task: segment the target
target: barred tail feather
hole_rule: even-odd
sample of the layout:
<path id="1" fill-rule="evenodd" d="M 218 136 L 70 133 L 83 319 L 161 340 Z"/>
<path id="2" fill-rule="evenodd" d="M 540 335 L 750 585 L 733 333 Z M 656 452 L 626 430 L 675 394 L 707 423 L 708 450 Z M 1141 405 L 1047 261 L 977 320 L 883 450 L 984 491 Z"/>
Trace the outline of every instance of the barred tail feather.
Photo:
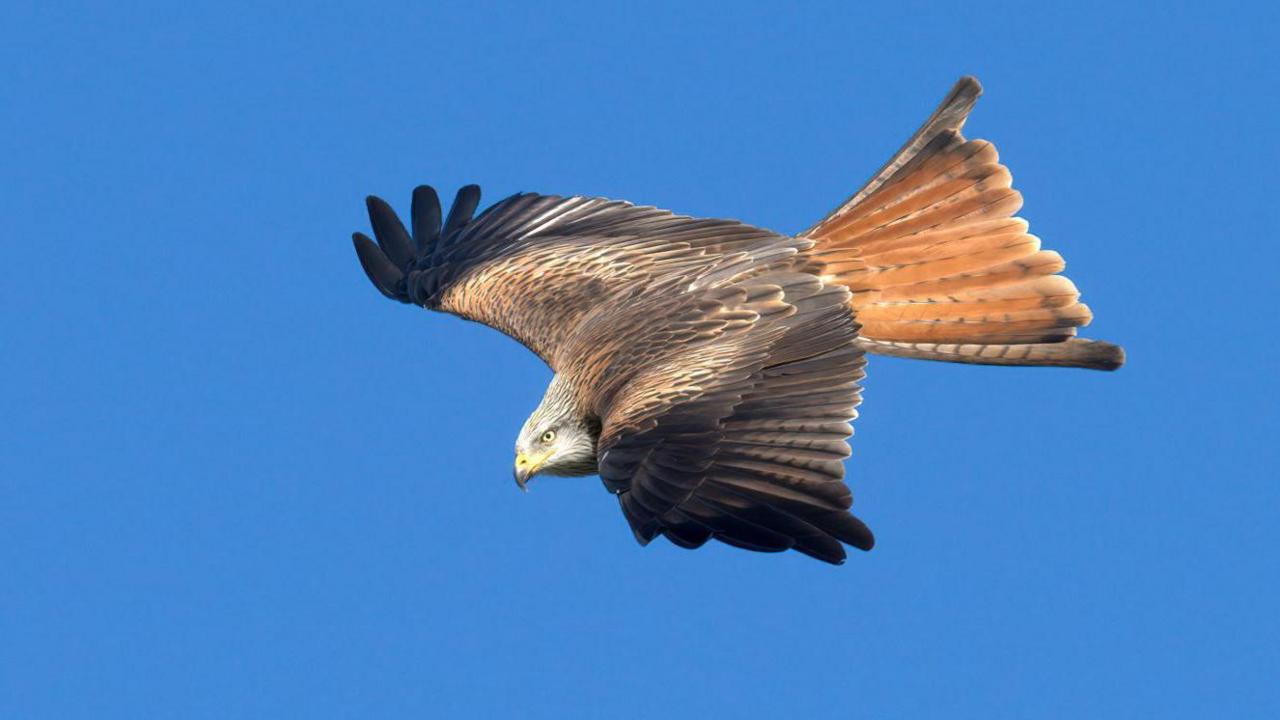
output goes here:
<path id="1" fill-rule="evenodd" d="M 1104 341 L 1072 338 L 1056 343 L 1002 344 L 947 344 L 891 342 L 860 338 L 857 343 L 867 352 L 898 357 L 975 364 L 998 365 L 1072 367 L 1105 370 L 1115 370 L 1125 363 L 1125 354 L 1122 347 Z"/>
<path id="2" fill-rule="evenodd" d="M 933 360 L 988 364 L 1064 366 L 1114 370 L 1124 362 L 1123 349 L 1108 343 L 1075 339 L 1077 328 L 1088 325 L 1093 315 L 1071 280 L 1059 274 L 1066 267 L 1059 253 L 1043 249 L 1023 219 L 1012 216 L 1022 207 L 1022 197 L 1012 186 L 1012 176 L 989 141 L 965 139 L 960 130 L 982 89 L 975 79 L 963 78 L 919 131 L 860 191 L 803 235 L 815 241 L 811 256 L 823 265 L 824 278 L 845 285 L 852 293 L 851 304 L 862 327 L 860 341 L 867 352 Z"/>

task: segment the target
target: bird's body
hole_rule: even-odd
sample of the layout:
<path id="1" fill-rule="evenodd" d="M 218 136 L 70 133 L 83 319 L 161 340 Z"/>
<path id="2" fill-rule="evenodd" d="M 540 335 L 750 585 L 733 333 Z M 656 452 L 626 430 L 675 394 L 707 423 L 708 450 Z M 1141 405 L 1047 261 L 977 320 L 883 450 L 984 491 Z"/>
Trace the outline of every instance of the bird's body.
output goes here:
<path id="1" fill-rule="evenodd" d="M 984 364 L 1055 365 L 1115 369 L 1124 359 L 1118 346 L 1072 337 L 1090 317 L 1055 252 L 1043 251 L 1014 213 L 1022 202 L 989 142 L 965 140 L 958 131 L 981 90 L 975 80 L 963 79 L 915 137 L 857 194 L 812 229 L 793 237 L 727 220 L 697 219 L 608 199 L 522 194 L 503 200 L 472 220 L 479 193 L 472 185 L 462 190 L 442 228 L 437 194 L 425 186 L 414 192 L 411 235 L 384 202 L 371 197 L 369 209 L 378 244 L 357 233 L 356 250 L 373 283 L 389 297 L 485 323 L 522 342 L 547 362 L 556 376 L 517 440 L 516 477 L 521 486 L 533 474 L 601 475 L 642 544 L 661 533 L 680 546 L 696 547 L 713 538 L 754 550 L 794 549 L 833 563 L 845 559 L 842 542 L 867 550 L 874 543 L 870 531 L 848 512 L 852 499 L 842 475 L 867 352 Z"/>

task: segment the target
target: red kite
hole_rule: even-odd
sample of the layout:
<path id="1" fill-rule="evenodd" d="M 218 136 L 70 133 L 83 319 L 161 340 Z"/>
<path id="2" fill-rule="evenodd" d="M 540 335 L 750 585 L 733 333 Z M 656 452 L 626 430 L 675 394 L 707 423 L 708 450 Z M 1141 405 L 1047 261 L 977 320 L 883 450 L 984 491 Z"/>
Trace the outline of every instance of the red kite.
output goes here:
<path id="1" fill-rule="evenodd" d="M 875 542 L 869 529 L 849 512 L 852 501 L 843 470 L 867 353 L 964 363 L 1118 369 L 1125 357 L 1118 345 L 1074 337 L 1091 318 L 1058 253 L 1045 249 L 1016 213 L 1023 202 L 991 142 L 966 139 L 959 131 L 982 90 L 975 78 L 962 78 L 923 126 L 865 186 L 815 226 L 794 237 L 728 220 L 698 219 L 612 199 L 517 194 L 472 217 L 480 198 L 476 186 L 462 187 L 442 227 L 439 198 L 430 186 L 414 190 L 409 232 L 383 200 L 370 197 L 367 205 L 377 243 L 358 233 L 353 237 L 360 261 L 375 286 L 387 297 L 490 325 L 528 346 L 556 372 L 542 402 L 525 423 L 516 444 L 515 478 L 522 488 L 533 475 L 600 475 L 643 545 L 660 534 L 681 547 L 696 548 L 712 538 L 757 552 L 792 549 L 831 563 L 844 562 L 844 543 L 867 551 Z"/>

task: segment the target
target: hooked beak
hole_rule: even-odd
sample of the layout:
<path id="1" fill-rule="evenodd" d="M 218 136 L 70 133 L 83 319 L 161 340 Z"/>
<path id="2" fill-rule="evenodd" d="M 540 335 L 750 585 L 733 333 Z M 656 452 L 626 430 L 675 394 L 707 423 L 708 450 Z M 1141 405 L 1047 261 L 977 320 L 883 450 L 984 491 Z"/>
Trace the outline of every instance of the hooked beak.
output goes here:
<path id="1" fill-rule="evenodd" d="M 518 451 L 516 457 L 513 472 L 514 479 L 518 487 L 523 491 L 527 491 L 527 484 L 529 480 L 547 460 L 550 454 L 531 456 Z"/>

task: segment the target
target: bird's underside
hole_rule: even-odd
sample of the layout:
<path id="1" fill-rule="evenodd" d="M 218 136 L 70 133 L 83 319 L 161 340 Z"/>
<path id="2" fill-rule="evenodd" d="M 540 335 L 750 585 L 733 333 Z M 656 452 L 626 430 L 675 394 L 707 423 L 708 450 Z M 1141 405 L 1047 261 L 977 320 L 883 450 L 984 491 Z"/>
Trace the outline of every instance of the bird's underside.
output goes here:
<path id="1" fill-rule="evenodd" d="M 556 373 L 551 394 L 595 428 L 596 467 L 642 544 L 661 534 L 682 547 L 698 547 L 711 538 L 756 551 L 796 550 L 831 563 L 845 560 L 844 544 L 870 550 L 873 534 L 849 512 L 852 499 L 842 475 L 867 353 L 969 363 L 1115 369 L 1124 362 L 1119 346 L 1074 337 L 1091 318 L 1056 252 L 1045 250 L 1015 214 L 1022 202 L 990 142 L 964 139 L 959 130 L 981 91 L 977 81 L 964 77 L 912 139 L 855 196 L 796 238 L 728 220 L 698 219 L 609 199 L 521 194 L 503 200 L 472 219 L 480 194 L 473 185 L 462 189 L 445 220 L 434 190 L 423 186 L 413 192 L 412 228 L 406 230 L 386 202 L 370 197 L 369 212 L 377 242 L 356 233 L 356 250 L 369 279 L 388 297 L 485 323 L 519 340 L 546 361 Z"/>

